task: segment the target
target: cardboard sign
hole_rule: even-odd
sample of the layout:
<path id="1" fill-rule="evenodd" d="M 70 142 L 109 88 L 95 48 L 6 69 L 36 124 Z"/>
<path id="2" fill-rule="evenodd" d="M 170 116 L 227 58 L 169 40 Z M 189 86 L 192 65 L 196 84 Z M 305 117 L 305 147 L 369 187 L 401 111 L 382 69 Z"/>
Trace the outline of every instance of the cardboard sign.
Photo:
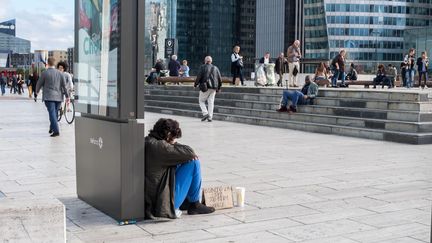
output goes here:
<path id="1" fill-rule="evenodd" d="M 203 198 L 205 205 L 213 207 L 216 209 L 222 209 L 231 208 L 235 205 L 233 205 L 232 186 L 217 186 L 215 187 L 211 187 L 203 188 Z"/>

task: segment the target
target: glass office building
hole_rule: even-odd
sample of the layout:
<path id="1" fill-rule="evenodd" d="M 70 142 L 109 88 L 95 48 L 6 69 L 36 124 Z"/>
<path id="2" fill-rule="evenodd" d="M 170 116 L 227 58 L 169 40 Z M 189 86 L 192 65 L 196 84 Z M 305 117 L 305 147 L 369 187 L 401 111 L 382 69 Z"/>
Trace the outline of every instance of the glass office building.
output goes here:
<path id="1" fill-rule="evenodd" d="M 16 37 L 16 23 L 15 19 L 11 20 L 10 20 L 3 22 L 0 23 L 0 50 L 7 51 L 14 53 L 20 53 L 25 54 L 30 53 L 31 46 L 31 42 L 27 40 L 20 38 Z"/>
<path id="2" fill-rule="evenodd" d="M 306 53 L 305 58 L 326 59 L 332 58 L 342 49 L 346 49 L 348 53 L 348 60 L 358 62 L 368 63 L 372 61 L 385 62 L 400 62 L 406 52 L 404 44 L 404 33 L 406 29 L 414 27 L 425 26 L 432 24 L 431 16 L 432 14 L 432 0 L 401 0 L 397 1 L 383 0 L 350 0 L 346 1 L 334 0 L 304 0 L 304 12 Z"/>
<path id="3" fill-rule="evenodd" d="M 429 59 L 431 59 L 432 51 L 432 25 L 428 27 L 421 27 L 417 28 L 409 29 L 404 32 L 404 40 L 405 48 L 403 49 L 415 48 L 417 51 L 417 55 L 420 56 L 422 52 L 426 51 L 429 57 Z M 432 74 L 432 65 L 429 65 L 429 73 Z"/>
<path id="4" fill-rule="evenodd" d="M 190 74 L 195 75 L 199 69 L 199 66 L 203 63 L 205 56 L 210 55 L 213 57 L 213 61 L 219 68 L 223 75 L 229 75 L 231 62 L 230 57 L 232 52 L 232 48 L 236 41 L 236 12 L 237 0 L 209 0 L 205 1 L 199 0 L 177 0 L 177 22 L 176 37 L 178 40 L 178 53 L 179 59 L 188 59 L 191 70 Z"/>

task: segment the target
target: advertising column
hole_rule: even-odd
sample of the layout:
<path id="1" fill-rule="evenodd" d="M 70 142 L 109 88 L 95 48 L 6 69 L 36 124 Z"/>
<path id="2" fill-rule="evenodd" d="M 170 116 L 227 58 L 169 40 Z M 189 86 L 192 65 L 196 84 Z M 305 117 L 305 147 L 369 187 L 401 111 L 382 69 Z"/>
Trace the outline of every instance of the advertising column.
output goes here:
<path id="1" fill-rule="evenodd" d="M 134 0 L 75 0 L 75 49 L 74 77 L 76 84 L 77 99 L 75 104 L 82 117 L 77 117 L 75 128 L 76 151 L 77 187 L 78 197 L 98 209 L 119 221 L 134 220 L 141 220 L 144 216 L 144 125 L 138 121 L 144 118 L 143 97 L 143 86 L 144 75 L 139 67 L 143 67 L 143 49 L 141 41 L 144 35 L 144 1 Z"/>

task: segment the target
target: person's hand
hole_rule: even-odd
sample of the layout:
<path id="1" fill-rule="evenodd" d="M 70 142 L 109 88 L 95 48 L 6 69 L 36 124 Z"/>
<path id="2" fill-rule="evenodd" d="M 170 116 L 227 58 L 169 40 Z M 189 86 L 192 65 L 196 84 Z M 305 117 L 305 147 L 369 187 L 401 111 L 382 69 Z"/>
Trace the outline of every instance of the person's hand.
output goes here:
<path id="1" fill-rule="evenodd" d="M 304 99 L 308 99 L 308 96 L 306 95 L 304 95 Z"/>
<path id="2" fill-rule="evenodd" d="M 66 102 L 69 103 L 70 103 L 70 98 L 66 98 Z"/>

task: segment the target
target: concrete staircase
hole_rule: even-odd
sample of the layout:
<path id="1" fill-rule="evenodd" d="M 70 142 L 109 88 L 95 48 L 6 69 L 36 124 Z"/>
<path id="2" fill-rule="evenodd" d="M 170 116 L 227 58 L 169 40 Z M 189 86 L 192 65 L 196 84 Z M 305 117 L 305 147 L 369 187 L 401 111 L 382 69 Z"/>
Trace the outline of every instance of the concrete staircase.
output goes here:
<path id="1" fill-rule="evenodd" d="M 399 90 L 330 89 L 321 88 L 314 105 L 299 106 L 296 114 L 280 113 L 274 111 L 278 108 L 283 88 L 229 87 L 224 87 L 221 93 L 216 94 L 214 119 L 242 123 L 292 129 L 306 131 L 340 135 L 414 144 L 432 144 L 432 94 L 426 92 Z M 198 92 L 190 86 L 145 86 L 145 111 L 195 117 L 202 117 L 198 103 Z"/>

